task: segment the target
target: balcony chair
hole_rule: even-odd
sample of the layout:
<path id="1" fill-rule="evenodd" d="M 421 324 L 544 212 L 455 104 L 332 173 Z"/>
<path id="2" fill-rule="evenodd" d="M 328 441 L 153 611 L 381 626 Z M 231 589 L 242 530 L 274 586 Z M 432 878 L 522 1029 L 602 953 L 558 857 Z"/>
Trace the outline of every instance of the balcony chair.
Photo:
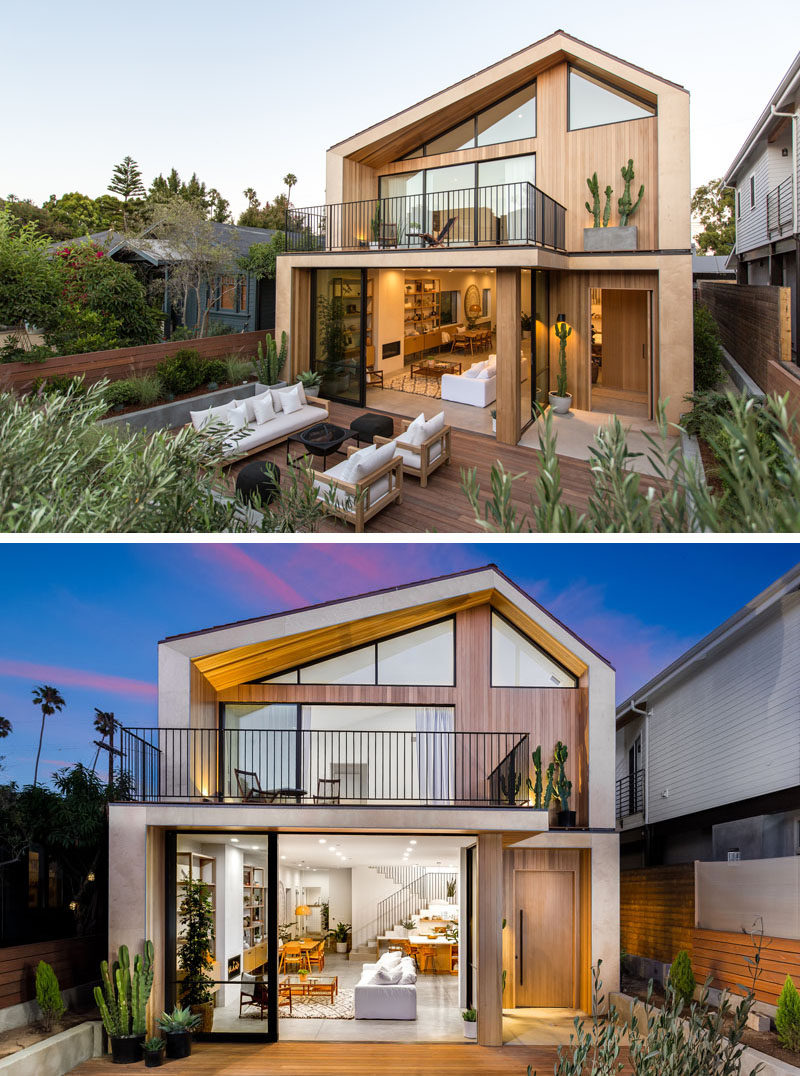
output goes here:
<path id="1" fill-rule="evenodd" d="M 424 247 L 440 247 L 444 245 L 444 241 L 455 223 L 456 217 L 450 217 L 437 236 L 430 233 L 408 233 L 408 238 L 421 238 Z"/>
<path id="2" fill-rule="evenodd" d="M 333 779 L 319 778 L 317 782 L 317 793 L 313 797 L 314 804 L 340 804 L 340 787 L 341 781 L 339 778 Z"/>

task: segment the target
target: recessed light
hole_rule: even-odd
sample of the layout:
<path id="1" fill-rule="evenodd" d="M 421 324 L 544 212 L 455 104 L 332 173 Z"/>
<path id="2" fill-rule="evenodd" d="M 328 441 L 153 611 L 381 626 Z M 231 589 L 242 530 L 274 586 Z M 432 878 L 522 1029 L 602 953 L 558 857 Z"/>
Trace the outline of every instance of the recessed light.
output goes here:
<path id="1" fill-rule="evenodd" d="M 286 858 L 286 856 L 285 855 L 281 855 L 281 860 L 285 860 Z"/>
<path id="2" fill-rule="evenodd" d="M 318 843 L 323 844 L 323 845 L 327 843 L 327 839 L 323 838 L 320 838 Z"/>
<path id="3" fill-rule="evenodd" d="M 239 839 L 235 838 L 232 838 L 231 841 L 233 843 L 239 843 Z"/>
<path id="4" fill-rule="evenodd" d="M 409 842 L 410 846 L 411 844 L 412 846 L 417 844 L 417 842 L 415 839 L 411 839 Z"/>

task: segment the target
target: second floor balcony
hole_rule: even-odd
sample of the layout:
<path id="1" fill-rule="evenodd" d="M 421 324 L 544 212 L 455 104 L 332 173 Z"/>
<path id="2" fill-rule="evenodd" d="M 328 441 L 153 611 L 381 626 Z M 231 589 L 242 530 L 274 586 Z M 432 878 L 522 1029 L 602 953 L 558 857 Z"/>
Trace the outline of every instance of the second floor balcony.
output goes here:
<path id="1" fill-rule="evenodd" d="M 289 210 L 286 224 L 287 252 L 414 251 L 475 247 L 531 246 L 560 251 L 565 251 L 565 208 L 530 182 L 518 182 L 490 186 L 389 197 Z"/>
<path id="2" fill-rule="evenodd" d="M 767 232 L 770 239 L 777 238 L 792 234 L 794 222 L 794 186 L 793 177 L 789 176 L 780 184 L 770 191 L 767 197 Z"/>
<path id="3" fill-rule="evenodd" d="M 618 823 L 630 816 L 644 812 L 645 802 L 645 771 L 640 769 L 616 781 L 616 818 Z"/>
<path id="4" fill-rule="evenodd" d="M 527 778 L 531 751 L 528 734 L 516 732 L 486 732 L 298 729 L 252 729 L 120 728 L 115 766 L 129 785 L 129 800 L 141 803 L 229 803 L 320 806 L 343 805 L 510 807 L 528 804 Z"/>

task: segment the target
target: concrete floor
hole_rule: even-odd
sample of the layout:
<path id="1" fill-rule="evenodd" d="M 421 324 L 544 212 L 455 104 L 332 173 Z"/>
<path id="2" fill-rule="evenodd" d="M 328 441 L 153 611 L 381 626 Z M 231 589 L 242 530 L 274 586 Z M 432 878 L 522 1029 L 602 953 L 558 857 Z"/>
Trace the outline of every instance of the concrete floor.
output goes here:
<path id="1" fill-rule="evenodd" d="M 521 1008 L 503 1011 L 503 1045 L 550 1046 L 568 1045 L 570 1034 L 574 1034 L 574 1020 L 576 1016 L 583 1016 L 590 1024 L 591 1018 L 577 1010 L 560 1008 L 544 1008 L 532 1009 Z"/>

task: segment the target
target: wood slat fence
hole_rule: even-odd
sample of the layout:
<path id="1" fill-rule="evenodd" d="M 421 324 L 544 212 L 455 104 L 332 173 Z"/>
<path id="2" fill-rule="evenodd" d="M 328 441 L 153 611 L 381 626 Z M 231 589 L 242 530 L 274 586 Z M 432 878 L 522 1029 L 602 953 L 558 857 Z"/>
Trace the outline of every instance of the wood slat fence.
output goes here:
<path id="1" fill-rule="evenodd" d="M 745 959 L 754 955 L 753 945 L 747 934 L 695 929 L 692 965 L 695 976 L 699 983 L 712 976 L 712 986 L 740 994 L 751 984 L 752 976 Z M 800 940 L 766 937 L 761 953 L 761 972 L 756 989 L 756 999 L 775 1006 L 787 975 L 791 975 L 796 984 L 800 979 Z"/>
<path id="2" fill-rule="evenodd" d="M 718 326 L 724 347 L 763 390 L 768 392 L 769 380 L 768 367 L 770 362 L 787 363 L 791 361 L 791 316 L 790 312 L 791 290 L 787 287 L 760 285 L 732 285 L 724 283 L 700 281 L 697 287 L 699 301 L 708 307 Z"/>
<path id="3" fill-rule="evenodd" d="M 98 980 L 100 976 L 99 964 L 106 956 L 106 939 L 101 936 L 62 939 L 19 946 L 0 948 L 0 1009 L 35 999 L 35 972 L 39 961 L 44 960 L 53 967 L 62 990 Z"/>
<path id="4" fill-rule="evenodd" d="M 20 393 L 29 392 L 36 379 L 41 377 L 85 375 L 88 384 L 105 378 L 116 380 L 142 374 L 153 369 L 165 358 L 184 348 L 195 350 L 205 359 L 220 358 L 232 355 L 250 357 L 256 354 L 258 344 L 264 342 L 267 336 L 273 335 L 271 329 L 253 332 L 229 334 L 185 341 L 171 341 L 137 347 L 117 349 L 51 358 L 42 363 L 12 363 L 0 365 L 0 390 L 12 390 Z"/>
<path id="5" fill-rule="evenodd" d="M 656 867 L 622 872 L 620 876 L 620 909 L 621 945 L 628 954 L 668 963 L 672 962 L 679 951 L 685 949 L 692 954 L 695 913 L 694 864 L 676 866 Z"/>

